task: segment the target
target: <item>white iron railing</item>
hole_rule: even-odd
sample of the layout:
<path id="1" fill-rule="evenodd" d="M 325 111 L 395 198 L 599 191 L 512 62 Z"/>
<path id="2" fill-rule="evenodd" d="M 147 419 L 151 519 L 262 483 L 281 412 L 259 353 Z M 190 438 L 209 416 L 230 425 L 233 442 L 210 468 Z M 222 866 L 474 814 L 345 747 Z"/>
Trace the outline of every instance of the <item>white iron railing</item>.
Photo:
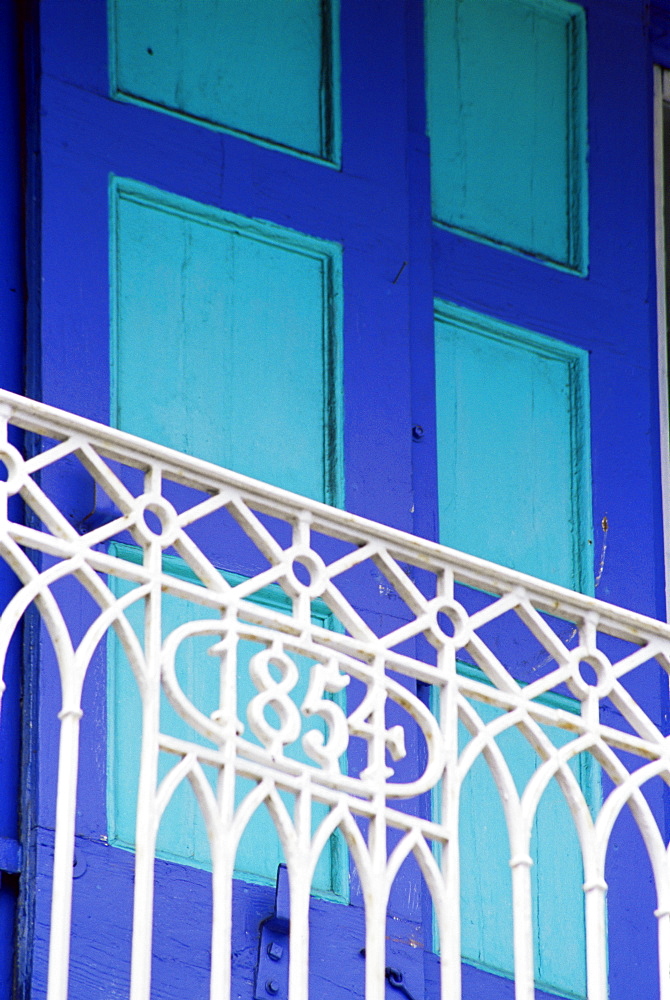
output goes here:
<path id="1" fill-rule="evenodd" d="M 558 783 L 571 812 L 583 857 L 588 998 L 607 1000 L 605 861 L 613 824 L 628 806 L 642 834 L 656 880 L 661 998 L 670 1000 L 670 885 L 666 847 L 644 791 L 647 781 L 670 778 L 669 747 L 660 729 L 627 691 L 627 676 L 646 671 L 651 685 L 670 667 L 669 626 L 305 499 L 4 391 L 0 396 L 6 482 L 1 483 L 0 554 L 16 575 L 19 589 L 0 619 L 1 654 L 29 608 L 36 608 L 51 642 L 62 688 L 48 1000 L 67 1000 L 70 949 L 73 864 L 82 689 L 92 656 L 110 629 L 131 663 L 142 701 L 142 747 L 137 809 L 131 1000 L 149 1000 L 151 982 L 153 889 L 157 829 L 168 801 L 181 781 L 190 781 L 206 823 L 212 866 L 211 997 L 229 997 L 231 960 L 232 888 L 236 847 L 256 808 L 265 803 L 281 840 L 290 881 L 290 998 L 303 1000 L 308 989 L 310 884 L 316 864 L 334 830 L 340 830 L 358 873 L 365 904 L 365 996 L 380 1000 L 385 990 L 385 920 L 390 890 L 404 860 L 413 853 L 432 898 L 439 942 L 442 999 L 460 999 L 459 790 L 475 760 L 485 759 L 503 802 L 511 853 L 516 998 L 527 1000 L 535 996 L 530 844 L 537 805 L 551 780 Z M 181 690 L 173 664 L 180 644 L 193 635 L 209 636 L 220 663 L 220 705 L 209 717 Z M 73 464 L 90 483 L 98 513 L 76 526 L 51 498 L 66 491 Z M 537 753 L 538 766 L 520 795 L 498 738 L 515 728 Z M 217 552 L 245 544 L 251 573 L 232 584 L 207 555 L 205 524 L 217 532 Z M 75 639 L 58 587 L 68 577 L 84 587 L 97 610 Z M 250 639 L 260 647 L 249 667 L 256 690 L 244 719 L 236 718 L 237 644 Z M 522 634 L 539 650 L 533 681 L 520 685 L 503 644 L 511 627 L 517 648 Z M 602 801 L 589 803 L 570 763 L 588 753 L 607 777 Z M 160 622 L 165 595 L 210 610 L 165 636 Z M 423 746 L 421 773 L 400 781 L 386 759 L 402 760 L 410 730 Z M 160 689 L 196 737 L 191 742 L 160 734 Z M 306 735 L 301 744 L 312 763 L 297 763 L 286 751 L 301 738 L 302 716 L 322 716 L 324 735 Z M 296 656 L 312 661 L 307 693 L 299 706 L 290 699 L 297 675 Z M 289 613 L 254 602 L 254 595 L 273 584 L 287 596 Z M 341 773 L 342 757 L 356 738 L 365 749 L 364 765 L 354 774 Z M 194 582 L 164 571 L 163 553 L 168 547 L 191 570 Z M 314 624 L 310 608 L 318 598 L 339 622 L 339 631 Z M 121 557 L 107 543 L 125 536 L 143 553 L 138 563 Z M 374 610 L 375 600 L 392 593 L 397 598 L 391 626 Z M 27 460 L 8 441 L 7 424 L 26 432 Z M 19 493 L 24 505 L 23 524 L 9 519 L 7 497 Z M 402 802 L 432 799 L 435 818 L 406 810 Z M 126 614 L 136 602 L 145 607 L 141 638 Z M 158 782 L 158 752 L 172 753 L 176 766 Z M 327 697 L 351 683 L 362 695 L 347 702 Z M 575 711 L 547 703 L 551 692 L 572 696 Z M 253 789 L 240 802 L 235 783 L 250 778 Z M 215 790 L 202 771 L 206 764 L 220 774 Z M 324 817 L 313 831 L 312 806 L 317 802 Z M 600 706 L 608 704 L 610 724 L 602 724 Z M 478 710 L 483 704 L 497 708 L 494 719 Z M 458 724 L 470 735 L 459 750 Z M 114 579 L 133 584 L 121 593 Z M 559 746 L 547 734 L 561 730 Z"/>

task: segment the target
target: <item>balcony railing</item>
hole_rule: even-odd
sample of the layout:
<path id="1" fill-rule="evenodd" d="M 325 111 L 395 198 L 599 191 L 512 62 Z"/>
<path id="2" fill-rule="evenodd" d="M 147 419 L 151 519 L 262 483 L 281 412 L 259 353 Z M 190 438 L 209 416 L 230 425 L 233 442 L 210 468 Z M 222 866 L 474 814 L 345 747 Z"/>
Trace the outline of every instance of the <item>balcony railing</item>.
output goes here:
<path id="1" fill-rule="evenodd" d="M 3 436 L 1 555 L 17 577 L 17 591 L 0 618 L 2 657 L 21 621 L 39 622 L 39 670 L 59 673 L 62 702 L 53 708 L 60 721 L 48 971 L 48 1000 L 67 1000 L 72 933 L 73 867 L 80 773 L 101 764 L 79 753 L 84 683 L 93 661 L 114 644 L 130 662 L 141 700 L 141 756 L 136 811 L 130 993 L 132 1000 L 148 1000 L 151 988 L 155 861 L 161 817 L 180 784 L 189 781 L 205 821 L 211 864 L 211 997 L 230 996 L 233 881 L 237 846 L 258 808 L 266 808 L 281 844 L 290 886 L 290 998 L 308 997 L 310 891 L 317 862 L 335 833 L 344 841 L 360 882 L 365 910 L 365 997 L 382 999 L 387 981 L 386 922 L 390 892 L 405 860 L 413 856 L 432 900 L 442 998 L 461 998 L 459 807 L 461 788 L 478 760 L 489 769 L 503 805 L 512 875 L 513 969 L 517 1000 L 532 999 L 536 977 L 531 879 L 532 839 L 538 805 L 551 782 L 561 789 L 576 831 L 582 858 L 586 969 L 589 1000 L 607 1000 L 605 863 L 612 830 L 623 809 L 632 813 L 648 853 L 656 884 L 661 997 L 670 999 L 670 883 L 667 851 L 645 788 L 654 779 L 670 780 L 667 740 L 630 690 L 643 691 L 670 668 L 669 626 L 297 496 L 4 391 L 0 396 Z M 195 637 L 206 637 L 212 654 L 202 668 L 217 672 L 218 706 L 207 713 L 183 687 L 176 666 L 181 646 Z M 522 788 L 505 753 L 505 737 L 511 729 L 533 751 L 536 767 Z M 595 763 L 601 790 L 589 798 L 573 764 L 588 755 Z M 161 702 L 166 700 L 192 734 L 190 740 L 161 731 Z M 166 629 L 166 600 L 186 608 L 177 627 Z M 310 673 L 305 692 L 297 701 L 291 696 L 303 671 Z M 329 609 L 330 625 L 312 613 L 317 601 Z M 164 777 L 158 772 L 161 753 L 174 762 Z M 240 708 L 237 686 L 254 692 Z M 269 589 L 285 602 L 258 601 Z M 25 458 L 11 441 L 23 434 Z M 304 728 L 315 717 L 321 728 Z"/>

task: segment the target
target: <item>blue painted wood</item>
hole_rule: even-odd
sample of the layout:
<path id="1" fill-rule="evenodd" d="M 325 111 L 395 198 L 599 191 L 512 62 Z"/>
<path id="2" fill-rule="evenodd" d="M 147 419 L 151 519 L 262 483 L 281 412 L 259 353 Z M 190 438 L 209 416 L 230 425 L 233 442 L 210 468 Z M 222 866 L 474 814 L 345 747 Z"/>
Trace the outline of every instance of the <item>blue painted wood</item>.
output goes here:
<path id="1" fill-rule="evenodd" d="M 340 247 L 283 229 L 246 220 L 125 181 L 115 181 L 111 190 L 112 244 L 112 423 L 120 428 L 305 495 L 336 504 L 341 503 L 341 343 L 339 317 Z M 146 381 L 150 372 L 152 391 L 147 397 Z"/>
<path id="2" fill-rule="evenodd" d="M 22 865 L 22 854 L 20 842 L 14 839 L 2 836 L 0 839 L 0 871 L 4 875 L 15 875 L 20 873 Z"/>
<path id="3" fill-rule="evenodd" d="M 422 5 L 390 0 L 343 0 L 341 13 L 342 95 L 342 168 L 339 172 L 139 104 L 110 100 L 106 53 L 106 5 L 88 0 L 42 0 L 39 168 L 31 187 L 31 201 L 41 212 L 29 255 L 38 265 L 40 281 L 30 287 L 37 309 L 29 376 L 46 400 L 106 421 L 109 411 L 108 175 L 110 171 L 233 213 L 265 220 L 344 245 L 344 440 L 348 509 L 430 535 L 436 527 L 432 357 L 432 297 L 436 297 L 582 348 L 590 354 L 594 541 L 598 560 L 602 539 L 600 520 L 607 511 L 610 526 L 605 564 L 597 595 L 647 614 L 665 614 L 658 453 L 652 241 L 651 92 L 646 7 L 641 0 L 584 0 L 588 32 L 589 128 L 589 275 L 586 279 L 440 226 L 428 231 L 423 96 Z M 657 998 L 653 891 L 639 838 L 628 820 L 620 825 L 608 868 L 611 999 Z M 97 843 L 105 828 L 103 766 L 82 772 L 79 827 L 92 856 L 90 889 L 80 894 L 75 996 L 106 995 L 99 971 L 117 973 L 127 961 L 122 934 L 110 935 L 103 962 L 85 918 L 103 897 L 115 899 L 109 927 L 130 911 L 130 854 Z M 183 918 L 184 904 L 206 920 L 207 874 L 161 861 L 159 875 L 164 935 L 158 945 L 156 996 L 198 995 L 189 970 L 203 977 L 208 944 Z M 360 936 L 359 899 L 354 890 L 346 919 L 333 924 L 332 905 L 322 901 L 325 931 L 314 935 L 313 961 L 322 973 L 314 995 L 358 994 L 360 957 L 350 951 L 351 934 Z M 29 722 L 40 735 L 40 783 L 35 815 L 38 832 L 52 824 L 49 784 L 56 732 L 57 685 L 50 683 L 48 651 L 43 651 L 39 714 Z M 265 887 L 237 884 L 239 925 L 253 929 L 235 940 L 241 993 L 250 988 L 256 945 L 254 922 Z M 85 756 L 90 761 L 105 759 L 104 662 L 96 662 L 86 693 Z M 508 980 L 465 966 L 465 991 L 479 1000 L 500 1000 L 513 992 Z M 667 683 L 630 685 L 655 720 L 667 725 Z M 34 992 L 42 990 L 44 922 L 38 926 Z M 39 856 L 34 896 L 46 900 L 47 853 Z M 371 614 L 387 614 L 394 603 L 379 595 L 362 608 Z M 77 509 L 88 500 L 63 481 L 61 491 Z M 394 896 L 394 907 L 417 896 L 407 880 Z M 246 573 L 244 550 L 228 552 L 229 566 Z M 425 955 L 427 996 L 435 981 L 435 957 Z M 426 425 L 422 442 L 411 441 L 412 413 Z M 125 878 L 116 882 L 111 856 L 126 861 Z M 392 933 L 409 941 L 409 928 L 395 920 Z M 662 814 L 661 790 L 651 794 L 652 807 Z"/>
<path id="4" fill-rule="evenodd" d="M 183 114 L 203 124 L 222 127 L 337 163 L 339 143 L 339 117 L 337 0 L 303 0 L 280 4 L 273 0 L 257 0 L 252 4 L 229 0 L 200 0 L 196 5 L 183 0 L 167 0 L 159 5 L 127 0 L 109 0 L 111 91 L 115 97 L 143 102 L 165 111 Z"/>
<path id="5" fill-rule="evenodd" d="M 582 351 L 444 303 L 436 304 L 435 345 L 440 535 L 441 542 L 577 590 L 592 592 L 593 552 L 591 524 L 590 437 L 587 355 Z"/>
<path id="6" fill-rule="evenodd" d="M 426 43 L 428 126 L 431 142 L 433 213 L 436 221 L 498 244 L 583 272 L 587 261 L 587 227 L 585 21 L 581 6 L 561 0 L 431 0 L 426 5 Z"/>
<path id="7" fill-rule="evenodd" d="M 141 705 L 136 681 L 122 647 L 114 634 L 108 636 L 108 673 L 107 800 L 109 840 L 112 845 L 132 849 L 134 845 L 141 725 Z M 176 791 L 164 813 L 158 836 L 158 856 L 210 870 L 211 856 L 204 822 L 191 786 L 184 782 Z M 284 859 L 282 847 L 268 811 L 260 808 L 240 841 L 236 858 L 236 876 L 248 881 L 274 885 L 278 866 Z M 212 638 L 196 638 L 182 645 L 177 662 L 177 675 L 181 688 L 199 710 L 209 717 L 219 706 L 219 660 L 208 655 Z M 331 837 L 316 867 L 313 884 L 316 895 L 345 902 L 349 894 L 345 845 L 339 836 Z M 247 668 L 251 657 L 265 647 L 244 640 L 238 646 L 237 713 L 244 726 L 245 738 L 259 744 L 246 721 L 246 707 L 257 692 Z M 166 595 L 163 604 L 163 637 L 187 621 L 212 618 L 210 609 Z M 168 735 L 212 746 L 179 717 L 163 694 L 161 702 L 161 730 Z M 253 597 L 254 602 L 290 615 L 292 602 L 277 586 L 265 588 Z M 301 746 L 303 734 L 317 728 L 326 736 L 325 722 L 316 717 L 304 720 L 299 739 L 286 749 L 287 756 L 305 763 L 310 763 Z M 305 697 L 312 661 L 305 657 L 294 658 L 301 676 L 290 696 L 298 706 Z M 164 556 L 164 572 L 196 584 L 197 578 L 178 557 Z M 328 608 L 320 601 L 313 603 L 312 620 L 321 627 L 332 628 L 337 626 Z M 137 636 L 143 641 L 143 602 L 131 607 L 126 615 Z M 114 554 L 132 561 L 141 561 L 141 551 L 132 545 L 114 544 Z M 159 780 L 166 776 L 178 760 L 162 752 L 159 763 Z M 238 802 L 256 786 L 251 780 L 239 779 Z M 133 589 L 131 584 L 115 579 L 112 588 L 118 597 Z M 314 827 L 326 816 L 326 808 L 314 807 Z M 215 789 L 216 770 L 203 764 L 204 771 Z M 282 795 L 289 814 L 293 815 L 293 797 Z M 240 583 L 243 578 L 230 573 L 224 575 L 230 584 Z M 274 713 L 269 709 L 268 720 L 273 725 Z"/>
<path id="8" fill-rule="evenodd" d="M 24 391 L 25 283 L 23 240 L 23 179 L 22 175 L 23 129 L 21 110 L 23 99 L 20 64 L 20 37 L 19 10 L 15 4 L 0 4 L 0 159 L 0 386 L 18 392 Z M 23 666 L 22 657 L 22 631 L 19 627 L 15 640 L 11 643 L 3 671 L 4 691 L 0 716 L 0 850 L 2 857 L 0 880 L 0 996 L 10 996 L 14 977 L 17 905 L 19 888 L 20 849 L 17 844 L 20 833 L 20 763 L 22 719 L 21 708 Z M 12 571 L 3 563 L 0 567 L 0 608 L 4 607 L 17 590 L 17 581 Z M 12 516 L 21 516 L 17 497 L 11 504 Z M 14 443 L 20 446 L 21 440 L 15 436 Z"/>

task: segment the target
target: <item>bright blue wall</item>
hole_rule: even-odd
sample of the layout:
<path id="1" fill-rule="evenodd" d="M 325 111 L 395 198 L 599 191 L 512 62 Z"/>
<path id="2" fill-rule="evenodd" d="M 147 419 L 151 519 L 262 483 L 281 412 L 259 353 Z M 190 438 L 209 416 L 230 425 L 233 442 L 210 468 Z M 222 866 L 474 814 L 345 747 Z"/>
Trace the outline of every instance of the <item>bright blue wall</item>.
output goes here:
<path id="1" fill-rule="evenodd" d="M 0 387 L 21 393 L 24 388 L 24 357 L 25 297 L 22 165 L 24 130 L 21 115 L 22 96 L 20 76 L 20 29 L 18 12 L 13 4 L 0 4 L 0 150 Z M 0 780 L 3 790 L 0 799 L 0 836 L 16 843 L 19 836 L 19 782 L 21 667 L 20 633 L 11 645 L 2 680 L 8 685 L 3 695 L 0 719 Z M 3 872 L 0 876 L 0 995 L 9 996 L 13 977 L 15 926 L 18 879 Z M 0 567 L 0 607 L 4 606 L 16 590 L 16 580 L 3 563 Z"/>
<path id="2" fill-rule="evenodd" d="M 426 142 L 421 4 L 391 0 L 343 0 L 341 8 L 342 169 L 334 169 L 108 96 L 105 4 L 76 0 L 45 0 L 43 11 L 42 169 L 41 288 L 42 293 L 40 378 L 45 399 L 106 421 L 109 403 L 108 187 L 110 172 L 228 212 L 272 223 L 343 246 L 343 444 L 347 509 L 435 538 L 438 532 L 432 303 L 434 297 L 589 351 L 595 565 L 602 552 L 602 517 L 609 518 L 608 545 L 597 596 L 657 616 L 664 615 L 654 298 L 650 51 L 642 0 L 585 2 L 588 35 L 589 271 L 582 277 L 431 224 L 428 146 Z M 612 1000 L 657 996 L 652 898 L 637 837 L 624 823 L 609 867 Z M 105 829 L 104 775 L 84 778 L 78 830 L 83 850 L 97 857 L 100 831 Z M 106 724 L 94 695 L 104 684 L 104 664 L 98 663 L 90 679 L 84 752 L 94 757 Z M 113 853 L 105 889 L 126 913 L 129 879 L 124 851 Z M 80 971 L 100 961 L 83 927 L 74 989 L 91 998 L 99 987 Z M 630 685 L 655 718 L 667 718 L 666 688 L 660 676 L 657 684 Z M 420 925 L 422 902 L 400 887 L 392 899 L 399 926 Z M 45 830 L 51 823 L 52 756 L 46 752 L 40 777 L 40 823 Z M 45 748 L 53 747 L 55 690 L 45 682 L 39 722 Z M 508 983 L 468 970 L 468 982 L 481 998 L 507 996 Z M 357 983 L 354 954 L 356 918 L 340 937 L 338 959 Z M 402 613 L 381 593 L 362 610 L 369 615 Z M 158 970 L 159 982 L 186 982 L 186 962 Z M 69 492 L 74 515 L 89 511 L 92 497 Z M 161 866 L 161 891 L 174 886 L 175 873 Z M 427 955 L 421 976 L 432 983 L 435 962 Z M 407 949 L 408 968 L 416 969 L 422 949 Z M 248 571 L 241 554 L 231 553 L 235 571 Z M 361 901 L 352 887 L 352 913 Z M 37 919 L 38 945 L 45 929 Z M 240 953 L 253 952 L 251 937 Z"/>

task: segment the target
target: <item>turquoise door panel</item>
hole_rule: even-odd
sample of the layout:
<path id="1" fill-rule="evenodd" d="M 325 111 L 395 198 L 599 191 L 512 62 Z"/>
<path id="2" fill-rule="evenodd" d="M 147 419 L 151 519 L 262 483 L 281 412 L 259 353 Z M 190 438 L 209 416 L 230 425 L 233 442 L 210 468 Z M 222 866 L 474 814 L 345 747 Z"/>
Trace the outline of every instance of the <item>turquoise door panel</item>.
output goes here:
<path id="1" fill-rule="evenodd" d="M 535 820 L 531 844 L 535 966 L 536 984 L 541 988 L 571 996 L 586 996 L 585 968 L 583 871 L 580 847 L 567 802 L 555 779 L 551 781 L 543 795 Z M 512 970 L 513 938 L 510 851 L 500 794 L 485 759 L 479 756 L 465 780 L 461 800 L 461 869 L 462 953 L 465 961 L 507 976 Z M 502 734 L 497 741 L 504 753 L 520 795 L 540 762 L 536 752 L 517 729 Z M 590 806 L 597 802 L 599 791 L 591 758 L 576 757 L 571 764 Z M 545 734 L 555 746 L 563 746 L 574 737 L 560 730 L 546 727 Z M 475 707 L 485 724 L 492 721 L 501 713 L 499 709 L 478 702 Z M 462 727 L 462 748 L 470 740 L 468 732 Z M 568 936 L 564 932 L 565 927 L 572 929 Z"/>
<path id="2" fill-rule="evenodd" d="M 338 160 L 338 41 L 336 0 L 183 0 L 163 0 L 159 3 L 142 0 L 109 0 L 111 86 L 113 95 L 193 118 L 200 123 L 221 127 L 331 161 Z"/>
<path id="3" fill-rule="evenodd" d="M 132 849 L 134 844 L 141 723 L 141 705 L 136 682 L 124 652 L 115 635 L 110 635 L 108 646 L 108 837 L 113 845 Z M 211 862 L 205 824 L 189 782 L 181 782 L 163 816 L 158 837 L 158 853 L 162 858 L 209 869 Z M 219 707 L 219 659 L 207 654 L 213 643 L 212 637 L 196 637 L 181 646 L 176 664 L 179 683 L 194 705 L 208 716 Z M 246 829 L 236 856 L 236 875 L 247 881 L 274 883 L 278 865 L 284 858 L 279 839 L 266 806 L 262 806 Z M 315 871 L 314 890 L 317 895 L 345 901 L 348 881 L 344 842 L 334 835 L 324 850 Z M 258 743 L 246 720 L 246 707 L 257 691 L 248 672 L 249 659 L 263 647 L 250 641 L 242 641 L 238 649 L 238 717 L 244 726 L 244 738 Z M 163 601 L 163 637 L 187 621 L 212 618 L 212 610 L 167 594 Z M 161 705 L 161 732 L 215 748 L 182 720 L 162 694 Z M 268 587 L 253 598 L 257 603 L 290 614 L 290 601 L 278 587 Z M 301 746 L 302 735 L 319 727 L 326 738 L 325 723 L 317 718 L 304 719 L 300 738 L 285 750 L 288 756 L 309 764 Z M 290 697 L 299 706 L 306 692 L 312 660 L 298 656 L 294 657 L 301 676 Z M 163 571 L 194 583 L 198 581 L 178 558 L 165 556 Z M 144 609 L 142 600 L 128 609 L 127 619 L 142 642 Z M 332 628 L 335 622 L 326 606 L 316 601 L 311 619 L 321 627 Z M 161 752 L 159 764 L 159 781 L 179 762 L 177 757 Z M 132 546 L 114 545 L 115 554 L 135 561 L 141 558 L 140 551 Z M 255 787 L 254 781 L 239 779 L 238 802 Z M 113 583 L 117 597 L 131 590 L 133 585 L 117 579 Z M 327 815 L 327 807 L 314 808 L 314 827 Z M 203 765 L 214 789 L 216 785 L 216 769 Z M 292 796 L 282 796 L 290 815 L 293 810 Z M 277 723 L 270 709 L 266 713 L 270 725 Z M 226 575 L 230 583 L 240 582 L 241 578 Z"/>
<path id="4" fill-rule="evenodd" d="M 440 539 L 442 543 L 587 593 L 592 591 L 592 555 L 588 386 L 588 357 L 585 351 L 450 305 L 438 304 L 435 329 Z"/>
<path id="5" fill-rule="evenodd" d="M 428 125 L 430 134 L 433 214 L 436 221 L 476 236 L 579 271 L 586 268 L 586 131 L 585 16 L 580 6 L 558 0 L 426 0 L 426 54 Z"/>
<path id="6" fill-rule="evenodd" d="M 112 255 L 112 423 L 120 428 L 308 496 L 336 504 L 341 503 L 341 342 L 339 317 L 340 247 L 271 225 L 253 222 L 131 182 L 113 181 L 111 205 Z"/>
<path id="7" fill-rule="evenodd" d="M 445 303 L 436 304 L 435 342 L 440 542 L 580 591 L 593 591 L 590 476 L 588 365 L 587 352 Z M 462 859 L 463 955 L 466 961 L 508 976 L 513 974 L 510 855 L 502 806 L 487 764 L 480 758 L 465 782 L 461 811 Z M 582 862 L 572 818 L 556 781 L 546 791 L 536 818 L 533 840 L 534 916 L 537 984 L 576 997 L 585 997 L 585 944 L 583 930 L 566 942 L 557 927 L 583 928 Z M 499 738 L 520 793 L 537 764 L 535 752 L 519 732 L 510 732 Z M 588 802 L 596 801 L 598 783 L 579 761 L 574 765 Z M 487 723 L 498 711 L 479 704 L 476 709 Z M 546 732 L 555 745 L 570 738 L 557 730 Z"/>

